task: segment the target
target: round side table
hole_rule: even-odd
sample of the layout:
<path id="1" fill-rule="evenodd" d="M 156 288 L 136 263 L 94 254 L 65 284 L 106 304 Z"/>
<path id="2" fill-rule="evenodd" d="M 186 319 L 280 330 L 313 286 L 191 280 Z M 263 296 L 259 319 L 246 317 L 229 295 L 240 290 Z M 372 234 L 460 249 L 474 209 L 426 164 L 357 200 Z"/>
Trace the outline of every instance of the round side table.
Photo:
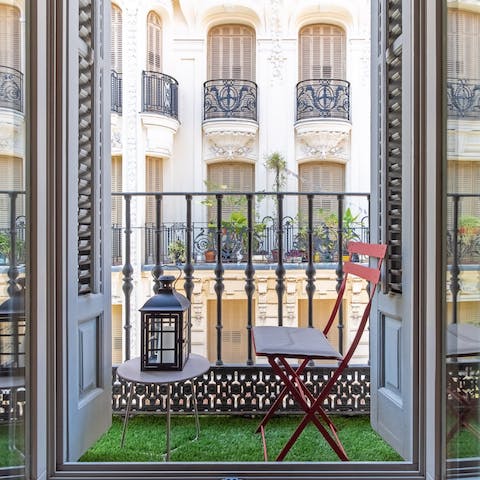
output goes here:
<path id="1" fill-rule="evenodd" d="M 134 384 L 154 384 L 158 385 L 163 384 L 167 385 L 166 437 L 166 461 L 170 461 L 170 432 L 171 426 L 170 422 L 171 412 L 171 384 L 193 379 L 201 375 L 210 369 L 210 363 L 205 357 L 194 354 L 190 354 L 183 370 L 179 371 L 140 371 L 140 357 L 129 360 L 120 365 L 117 370 L 118 377 L 130 383 L 127 402 L 127 406 L 122 433 L 121 442 L 121 447 L 123 447 L 129 418 Z M 193 396 L 192 394 L 196 429 L 196 438 L 198 438 L 200 430 L 195 384 L 192 381 Z"/>

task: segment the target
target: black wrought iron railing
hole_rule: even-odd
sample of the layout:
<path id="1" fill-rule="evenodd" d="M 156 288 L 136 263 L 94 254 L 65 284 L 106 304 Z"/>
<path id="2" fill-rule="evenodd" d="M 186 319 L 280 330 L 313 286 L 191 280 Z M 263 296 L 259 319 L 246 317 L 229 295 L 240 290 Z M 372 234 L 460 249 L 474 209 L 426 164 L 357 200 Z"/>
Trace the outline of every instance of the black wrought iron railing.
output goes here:
<path id="1" fill-rule="evenodd" d="M 142 71 L 142 112 L 148 112 L 155 113 L 176 119 L 178 119 L 178 82 L 172 77 L 163 73 L 148 71 Z"/>
<path id="2" fill-rule="evenodd" d="M 111 111 L 121 114 L 122 112 L 123 87 L 122 73 L 119 73 L 114 70 L 111 70 Z"/>
<path id="3" fill-rule="evenodd" d="M 255 82 L 247 80 L 225 79 L 217 79 L 204 82 L 204 120 L 228 118 L 226 119 L 241 119 L 257 121 L 257 86 Z"/>
<path id="4" fill-rule="evenodd" d="M 450 78 L 447 82 L 447 98 L 448 116 L 454 118 L 480 118 L 480 79 L 470 80 L 472 79 L 458 79 Z"/>
<path id="5" fill-rule="evenodd" d="M 185 193 L 111 193 L 123 197 L 125 204 L 121 211 L 125 212 L 123 266 L 123 291 L 125 295 L 124 321 L 125 335 L 125 358 L 130 358 L 130 299 L 132 294 L 134 274 L 131 248 L 132 236 L 139 227 L 131 222 L 132 205 L 141 197 L 155 197 L 154 224 L 149 226 L 145 233 L 151 248 L 148 260 L 151 265 L 154 292 L 158 289 L 160 276 L 164 270 L 167 251 L 169 263 L 181 263 L 184 281 L 184 289 L 188 299 L 192 296 L 194 272 L 198 269 L 211 269 L 215 278 L 216 303 L 222 304 L 224 285 L 224 273 L 230 262 L 235 262 L 235 268 L 244 268 L 248 310 L 245 314 L 248 336 L 253 322 L 252 306 L 255 293 L 255 273 L 257 269 L 267 268 L 275 272 L 276 284 L 275 290 L 278 297 L 278 324 L 283 325 L 283 299 L 286 289 L 286 271 L 290 268 L 299 268 L 305 271 L 306 283 L 305 290 L 308 301 L 308 325 L 313 326 L 313 300 L 316 268 L 329 268 L 335 271 L 339 288 L 343 278 L 343 256 L 348 240 L 368 240 L 368 211 L 369 195 L 360 193 L 311 193 L 287 192 L 277 193 L 261 192 L 243 193 L 233 192 Z M 335 223 L 314 222 L 314 202 L 324 196 L 336 198 L 338 206 Z M 308 214 L 303 222 L 292 227 L 293 219 L 284 215 L 286 201 L 298 200 L 299 196 L 305 196 L 308 204 Z M 206 226 L 198 226 L 192 221 L 200 212 L 194 212 L 194 208 L 205 208 L 203 201 L 207 197 L 216 205 L 215 218 Z M 167 225 L 163 221 L 163 212 L 173 205 L 177 207 L 184 202 L 185 222 Z M 271 201 L 276 214 L 261 222 L 255 220 L 255 210 L 259 201 Z M 365 219 L 356 216 L 356 221 L 347 224 L 346 201 L 350 205 L 362 205 Z M 223 365 L 221 328 L 222 320 L 221 308 L 217 321 L 219 335 L 217 339 L 217 365 Z M 224 215 L 224 209 L 231 205 L 230 197 L 241 199 L 242 206 L 237 215 Z M 339 347 L 342 352 L 343 340 L 343 319 L 339 315 Z M 249 337 L 248 343 L 247 366 L 253 363 L 252 345 Z M 329 262 L 328 266 L 319 267 L 322 262 Z M 214 254 L 210 261 L 207 257 L 207 253 Z M 296 263 L 290 267 L 289 262 Z"/>
<path id="6" fill-rule="evenodd" d="M 447 234 L 447 266 L 450 274 L 449 285 L 452 300 L 451 317 L 452 323 L 458 323 L 459 311 L 458 304 L 459 296 L 463 289 L 469 289 L 463 276 L 469 271 L 478 272 L 480 267 L 480 194 L 461 194 L 451 193 L 447 195 L 448 220 L 449 222 Z"/>
<path id="7" fill-rule="evenodd" d="M 19 112 L 23 112 L 23 73 L 16 69 L 9 67 L 0 65 L 0 107 L 15 110 Z"/>
<path id="8" fill-rule="evenodd" d="M 299 82 L 296 87 L 297 96 L 296 121 L 310 119 L 336 119 L 351 120 L 350 109 L 350 84 L 348 81 L 335 79 L 312 79 Z"/>

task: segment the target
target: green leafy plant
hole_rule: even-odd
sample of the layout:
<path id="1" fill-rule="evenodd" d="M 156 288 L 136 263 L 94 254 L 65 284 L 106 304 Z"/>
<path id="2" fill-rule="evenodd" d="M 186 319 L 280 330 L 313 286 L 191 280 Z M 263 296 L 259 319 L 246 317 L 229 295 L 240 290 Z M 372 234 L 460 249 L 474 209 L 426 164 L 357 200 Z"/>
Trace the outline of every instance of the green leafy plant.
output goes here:
<path id="1" fill-rule="evenodd" d="M 169 244 L 168 249 L 168 253 L 172 261 L 176 263 L 184 263 L 186 259 L 186 248 L 184 243 L 181 239 L 177 239 Z"/>
<path id="2" fill-rule="evenodd" d="M 458 230 L 459 234 L 464 235 L 476 235 L 480 233 L 480 218 L 472 215 L 468 215 L 460 217 Z"/>
<path id="3" fill-rule="evenodd" d="M 286 167 L 287 163 L 283 155 L 276 151 L 266 157 L 265 162 L 265 166 L 270 170 L 274 172 L 275 178 L 273 187 L 275 192 L 278 192 L 285 186 L 287 178 L 287 171 Z"/>
<path id="4" fill-rule="evenodd" d="M 2 232 L 0 235 L 0 256 L 5 258 L 9 258 L 11 251 L 11 239 L 10 235 Z M 23 240 L 17 238 L 15 243 L 16 249 L 16 259 L 17 263 L 22 262 L 24 258 L 25 250 L 25 244 Z"/>

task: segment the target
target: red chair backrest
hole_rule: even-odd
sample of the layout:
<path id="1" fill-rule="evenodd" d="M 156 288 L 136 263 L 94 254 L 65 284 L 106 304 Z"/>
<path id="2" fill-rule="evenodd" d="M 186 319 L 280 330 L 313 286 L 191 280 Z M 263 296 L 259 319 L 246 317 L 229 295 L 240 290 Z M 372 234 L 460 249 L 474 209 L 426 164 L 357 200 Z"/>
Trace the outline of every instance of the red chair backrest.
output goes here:
<path id="1" fill-rule="evenodd" d="M 358 242 L 349 242 L 348 246 L 349 260 L 343 264 L 344 277 L 338 293 L 337 299 L 328 321 L 323 331 L 326 337 L 337 315 L 345 291 L 347 280 L 349 274 L 362 278 L 370 282 L 370 293 L 369 300 L 366 306 L 356 334 L 348 351 L 344 358 L 352 356 L 363 332 L 370 312 L 371 304 L 377 285 L 380 279 L 381 270 L 381 266 L 387 250 L 387 245 L 381 244 L 373 244 Z M 375 267 L 371 266 L 367 266 L 351 261 L 353 254 L 365 256 L 378 260 Z"/>

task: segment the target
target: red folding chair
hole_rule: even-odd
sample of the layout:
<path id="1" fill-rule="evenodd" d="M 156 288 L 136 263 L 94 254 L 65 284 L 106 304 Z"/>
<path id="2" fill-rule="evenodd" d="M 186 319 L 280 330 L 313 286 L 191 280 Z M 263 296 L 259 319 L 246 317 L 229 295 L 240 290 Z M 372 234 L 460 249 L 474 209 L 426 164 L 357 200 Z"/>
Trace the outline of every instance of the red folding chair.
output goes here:
<path id="1" fill-rule="evenodd" d="M 333 309 L 323 332 L 312 328 L 261 326 L 254 327 L 252 331 L 255 349 L 257 356 L 266 356 L 275 374 L 279 376 L 284 386 L 281 392 L 264 417 L 257 430 L 262 436 L 265 460 L 267 460 L 267 450 L 265 436 L 265 426 L 280 406 L 285 395 L 290 394 L 305 413 L 302 420 L 277 457 L 277 461 L 282 461 L 309 422 L 314 424 L 341 460 L 348 461 L 344 448 L 338 437 L 336 428 L 322 407 L 322 405 L 335 383 L 349 363 L 361 338 L 368 320 L 372 301 L 380 276 L 380 268 L 386 252 L 386 245 L 350 242 L 348 246 L 349 261 L 345 262 L 343 269 L 345 274 Z M 344 357 L 329 343 L 327 335 L 335 319 L 344 295 L 348 275 L 354 275 L 370 282 L 369 300 L 366 306 L 357 331 Z M 338 360 L 338 365 L 331 377 L 326 383 L 316 399 L 302 380 L 302 372 L 311 360 Z M 376 267 L 351 262 L 353 254 L 367 256 L 376 261 Z M 286 359 L 303 359 L 295 369 Z"/>

